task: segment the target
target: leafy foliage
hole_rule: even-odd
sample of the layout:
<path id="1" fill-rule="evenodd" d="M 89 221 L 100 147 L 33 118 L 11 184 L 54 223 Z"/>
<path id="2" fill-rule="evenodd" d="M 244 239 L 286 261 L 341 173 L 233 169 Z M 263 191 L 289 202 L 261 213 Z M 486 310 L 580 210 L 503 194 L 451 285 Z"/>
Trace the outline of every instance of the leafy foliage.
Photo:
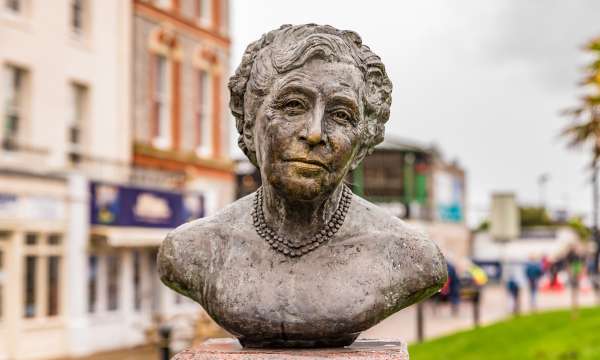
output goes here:
<path id="1" fill-rule="evenodd" d="M 570 147 L 582 147 L 591 148 L 592 152 L 592 168 L 600 163 L 600 36 L 589 42 L 584 49 L 592 54 L 597 59 L 585 68 L 585 74 L 582 83 L 588 90 L 588 94 L 582 97 L 579 105 L 564 111 L 564 115 L 572 117 L 573 122 L 562 131 L 562 135 L 566 138 Z"/>
<path id="2" fill-rule="evenodd" d="M 520 223 L 521 227 L 546 226 L 554 225 L 554 223 L 548 214 L 544 207 L 519 207 L 520 219 Z"/>
<path id="3" fill-rule="evenodd" d="M 568 220 L 568 226 L 576 232 L 580 240 L 585 241 L 589 240 L 592 234 L 591 230 L 585 225 L 581 218 L 575 217 Z"/>

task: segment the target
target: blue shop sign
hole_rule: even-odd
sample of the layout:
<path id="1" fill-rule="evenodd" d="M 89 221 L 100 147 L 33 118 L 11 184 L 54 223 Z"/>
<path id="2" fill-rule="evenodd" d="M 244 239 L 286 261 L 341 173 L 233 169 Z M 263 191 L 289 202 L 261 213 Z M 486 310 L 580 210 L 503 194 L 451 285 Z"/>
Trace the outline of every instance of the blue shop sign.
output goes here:
<path id="1" fill-rule="evenodd" d="M 95 182 L 90 184 L 91 204 L 91 224 L 100 225 L 145 227 L 162 228 L 173 228 L 187 221 L 204 216 L 204 200 L 201 194 L 183 194 L 183 193 L 108 184 Z"/>

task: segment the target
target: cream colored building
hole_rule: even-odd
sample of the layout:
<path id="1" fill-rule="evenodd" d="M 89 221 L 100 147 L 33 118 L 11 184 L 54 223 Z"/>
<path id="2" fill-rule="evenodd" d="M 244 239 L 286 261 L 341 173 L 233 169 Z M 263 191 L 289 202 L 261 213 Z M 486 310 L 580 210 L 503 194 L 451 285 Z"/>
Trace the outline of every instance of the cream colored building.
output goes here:
<path id="1" fill-rule="evenodd" d="M 7 0 L 0 3 L 0 359 L 20 360 L 75 356 L 141 344 L 156 315 L 168 320 L 182 314 L 195 314 L 199 308 L 177 296 L 159 283 L 155 270 L 156 247 L 168 229 L 151 229 L 130 227 L 114 228 L 99 226 L 91 221 L 91 184 L 114 184 L 119 187 L 131 184 L 133 155 L 132 128 L 132 31 L 135 1 L 113 0 Z"/>
<path id="2" fill-rule="evenodd" d="M 93 173 L 98 176 L 117 181 L 126 174 L 111 165 L 91 168 L 91 158 L 96 164 L 128 163 L 130 155 L 130 132 L 127 119 L 130 105 L 129 84 L 126 80 L 129 55 L 128 36 L 130 22 L 129 7 L 123 1 L 11 0 L 0 4 L 0 97 L 1 101 L 0 154 L 0 254 L 2 258 L 0 281 L 0 359 L 45 358 L 90 350 L 79 338 L 86 323 L 85 301 L 80 297 L 85 289 L 85 255 L 88 234 L 86 174 Z"/>

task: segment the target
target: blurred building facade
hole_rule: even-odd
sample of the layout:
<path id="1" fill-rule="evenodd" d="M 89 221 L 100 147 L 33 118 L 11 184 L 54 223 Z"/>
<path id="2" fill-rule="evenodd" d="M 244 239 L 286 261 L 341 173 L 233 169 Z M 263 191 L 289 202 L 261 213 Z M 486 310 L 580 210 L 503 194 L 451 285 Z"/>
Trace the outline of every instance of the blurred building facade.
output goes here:
<path id="1" fill-rule="evenodd" d="M 470 246 L 471 234 L 465 222 L 466 204 L 466 178 L 464 169 L 455 161 L 446 161 L 439 149 L 413 140 L 389 135 L 375 149 L 349 176 L 354 192 L 385 209 L 393 215 L 403 219 L 427 232 L 447 256 L 454 258 L 463 258 L 470 256 Z"/>
<path id="2" fill-rule="evenodd" d="M 447 254 L 451 253 L 458 257 L 466 257 L 470 255 L 470 244 L 471 234 L 465 222 L 466 186 L 465 171 L 455 162 L 445 161 L 439 151 L 433 147 L 422 144 L 416 141 L 387 135 L 384 141 L 375 148 L 373 153 L 365 158 L 357 168 L 348 174 L 347 181 L 352 187 L 354 192 L 388 211 L 393 215 L 424 229 Z M 237 197 L 248 195 L 260 186 L 260 176 L 255 167 L 246 160 L 242 160 L 237 163 L 236 173 Z"/>
<path id="3" fill-rule="evenodd" d="M 234 198 L 234 170 L 226 148 L 227 127 L 225 85 L 229 52 L 227 0 L 102 0 L 63 0 L 57 1 L 11 0 L 0 3 L 0 117 L 0 359 L 32 359 L 82 355 L 145 343 L 147 330 L 157 322 L 196 314 L 199 308 L 160 284 L 155 272 L 157 247 L 168 231 L 183 222 L 215 211 Z"/>
<path id="4" fill-rule="evenodd" d="M 517 196 L 514 192 L 497 192 L 491 194 L 491 201 L 489 221 L 474 234 L 473 243 L 472 259 L 487 272 L 490 278 L 498 280 L 507 280 L 512 277 L 526 285 L 525 266 L 532 261 L 542 261 L 547 264 L 560 262 L 566 258 L 568 253 L 573 250 L 582 255 L 591 253 L 593 249 L 593 242 L 586 242 L 568 222 L 569 215 L 560 210 L 555 218 L 550 218 L 546 208 L 519 204 Z"/>

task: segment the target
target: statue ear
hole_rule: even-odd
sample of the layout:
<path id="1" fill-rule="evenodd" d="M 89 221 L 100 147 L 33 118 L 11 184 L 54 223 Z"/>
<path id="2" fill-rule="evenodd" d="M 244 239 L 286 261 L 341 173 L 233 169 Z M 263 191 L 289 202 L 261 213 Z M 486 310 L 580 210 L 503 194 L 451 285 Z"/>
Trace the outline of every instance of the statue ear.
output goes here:
<path id="1" fill-rule="evenodd" d="M 251 123 L 250 121 L 246 121 L 244 124 L 244 130 L 243 128 L 244 136 L 244 142 L 249 151 L 255 152 L 255 147 L 254 138 L 255 138 L 253 122 Z"/>
<path id="2" fill-rule="evenodd" d="M 354 170 L 362 161 L 367 154 L 368 156 L 369 151 L 369 147 L 365 146 L 361 146 L 361 147 L 357 152 L 351 163 L 350 170 Z"/>

